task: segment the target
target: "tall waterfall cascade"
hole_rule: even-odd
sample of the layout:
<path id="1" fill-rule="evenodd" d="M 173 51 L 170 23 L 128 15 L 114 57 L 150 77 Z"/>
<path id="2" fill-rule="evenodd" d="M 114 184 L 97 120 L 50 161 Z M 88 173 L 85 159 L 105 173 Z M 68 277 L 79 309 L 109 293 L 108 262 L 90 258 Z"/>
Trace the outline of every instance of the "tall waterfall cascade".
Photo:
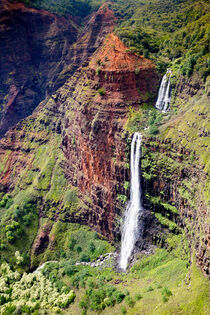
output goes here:
<path id="1" fill-rule="evenodd" d="M 141 199 L 142 191 L 141 192 L 140 173 L 140 169 L 141 147 L 142 135 L 139 133 L 135 133 L 132 140 L 131 147 L 131 158 L 130 163 L 131 173 L 130 196 L 130 200 L 127 206 L 125 213 L 124 221 L 122 229 L 122 236 L 121 247 L 120 260 L 119 265 L 121 269 L 126 270 L 128 260 L 131 255 L 134 248 L 136 242 L 139 236 L 141 231 L 140 232 L 141 227 L 139 225 L 139 218 L 140 214 L 144 211 Z"/>
<path id="2" fill-rule="evenodd" d="M 165 75 L 163 76 L 159 90 L 158 95 L 158 99 L 157 99 L 155 107 L 159 110 L 165 113 L 169 108 L 171 99 L 170 83 L 171 79 L 172 72 L 171 69 L 167 69 L 167 71 Z"/>

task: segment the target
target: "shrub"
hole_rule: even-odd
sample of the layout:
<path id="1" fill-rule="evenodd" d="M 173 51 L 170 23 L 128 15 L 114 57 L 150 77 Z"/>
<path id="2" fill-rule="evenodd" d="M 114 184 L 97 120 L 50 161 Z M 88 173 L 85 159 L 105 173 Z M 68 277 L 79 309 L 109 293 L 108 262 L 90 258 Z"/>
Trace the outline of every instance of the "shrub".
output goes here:
<path id="1" fill-rule="evenodd" d="M 95 250 L 95 246 L 93 242 L 91 242 L 90 241 L 89 248 L 92 254 Z"/>
<path id="2" fill-rule="evenodd" d="M 91 279 L 88 280 L 88 285 L 89 289 L 92 289 L 96 287 L 96 286 L 95 282 Z M 90 293 L 88 294 L 92 293 L 92 290 L 87 292 Z"/>
<path id="3" fill-rule="evenodd" d="M 115 298 L 117 303 L 121 303 L 124 298 L 125 298 L 125 294 L 119 291 L 116 291 L 114 295 Z"/>
<path id="4" fill-rule="evenodd" d="M 102 96 L 106 94 L 106 90 L 103 88 L 99 88 L 97 92 Z"/>
<path id="5" fill-rule="evenodd" d="M 8 198 L 5 206 L 6 210 L 7 208 L 8 210 L 13 203 L 13 199 L 12 198 Z"/>
<path id="6" fill-rule="evenodd" d="M 78 247 L 77 245 L 76 250 L 78 254 L 82 252 L 82 249 L 79 245 Z"/>
<path id="7" fill-rule="evenodd" d="M 77 272 L 78 272 L 75 266 L 70 264 L 66 265 L 64 268 L 64 272 L 67 276 L 71 277 L 73 275 Z"/>
<path id="8" fill-rule="evenodd" d="M 90 262 L 90 258 L 89 255 L 88 255 L 84 253 L 83 252 L 80 256 L 80 261 L 83 262 Z"/>
<path id="9" fill-rule="evenodd" d="M 97 68 L 96 70 L 96 74 L 99 76 L 101 72 L 101 68 Z"/>
<path id="10" fill-rule="evenodd" d="M 126 288 L 124 291 L 125 296 L 129 296 L 130 294 L 128 290 Z"/>
<path id="11" fill-rule="evenodd" d="M 33 216 L 32 216 L 31 212 L 30 214 L 28 214 L 24 216 L 23 217 L 23 222 L 24 226 L 29 226 Z"/>
<path id="12" fill-rule="evenodd" d="M 101 59 L 99 59 L 95 62 L 99 65 L 101 65 Z"/>
<path id="13" fill-rule="evenodd" d="M 123 315 L 127 313 L 126 307 L 124 306 L 121 307 L 121 312 Z"/>
<path id="14" fill-rule="evenodd" d="M 124 204 L 127 200 L 127 196 L 126 195 L 118 194 L 117 197 L 117 199 L 123 203 Z"/>
<path id="15" fill-rule="evenodd" d="M 194 152 L 191 152 L 190 158 L 191 162 L 194 162 L 195 160 L 195 156 Z"/>
<path id="16" fill-rule="evenodd" d="M 84 295 L 81 299 L 79 303 L 80 308 L 87 310 L 89 305 L 89 301 L 88 296 Z"/>
<path id="17" fill-rule="evenodd" d="M 123 185 L 124 189 L 128 190 L 127 189 L 129 188 L 130 184 L 128 181 L 125 181 Z"/>
<path id="18" fill-rule="evenodd" d="M 104 299 L 104 304 L 105 302 L 106 306 L 111 306 L 112 308 L 115 304 L 115 299 L 113 297 L 109 297 L 108 299 L 108 297 Z"/>
<path id="19" fill-rule="evenodd" d="M 3 243 L 1 243 L 0 246 L 0 250 L 5 250 L 6 249 L 6 245 Z"/>
<path id="20" fill-rule="evenodd" d="M 130 296 L 126 296 L 125 300 L 129 307 L 133 307 L 135 303 L 135 302 Z"/>
<path id="21" fill-rule="evenodd" d="M 143 53 L 143 54 L 145 58 L 149 58 L 149 53 L 148 49 L 145 49 Z"/>
<path id="22" fill-rule="evenodd" d="M 6 233 L 6 237 L 7 239 L 10 243 L 14 241 L 15 238 L 12 232 L 11 231 L 7 231 Z"/>
<path id="23" fill-rule="evenodd" d="M 152 286 L 148 286 L 146 289 L 146 292 L 150 292 L 154 290 Z"/>
<path id="24" fill-rule="evenodd" d="M 152 135 L 158 134 L 159 131 L 157 126 L 155 125 L 150 125 L 149 128 L 149 134 Z"/>
<path id="25" fill-rule="evenodd" d="M 136 293 L 135 296 L 135 300 L 138 301 L 142 298 L 141 294 L 140 293 Z"/>
<path id="26" fill-rule="evenodd" d="M 4 207 L 6 204 L 6 200 L 4 199 L 3 198 L 0 202 L 0 207 Z"/>
<path id="27" fill-rule="evenodd" d="M 2 295 L 0 297 L 0 305 L 3 305 L 6 301 L 5 297 Z"/>
<path id="28" fill-rule="evenodd" d="M 97 232 L 94 232 L 93 238 L 97 240 L 98 238 L 99 240 L 99 236 Z"/>
<path id="29" fill-rule="evenodd" d="M 162 291 L 161 290 L 162 299 L 164 303 L 168 301 L 170 296 L 172 296 L 172 292 L 170 291 L 171 290 L 167 288 L 169 287 L 164 287 Z"/>
<path id="30" fill-rule="evenodd" d="M 70 238 L 69 244 L 69 248 L 70 250 L 74 250 L 74 246 L 75 246 L 77 241 L 73 238 L 71 240 Z"/>

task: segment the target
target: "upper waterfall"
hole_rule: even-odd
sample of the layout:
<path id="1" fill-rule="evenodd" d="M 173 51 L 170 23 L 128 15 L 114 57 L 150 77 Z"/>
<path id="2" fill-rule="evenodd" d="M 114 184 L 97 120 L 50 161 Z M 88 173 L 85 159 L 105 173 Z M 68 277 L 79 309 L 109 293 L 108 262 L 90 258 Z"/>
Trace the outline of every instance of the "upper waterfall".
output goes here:
<path id="1" fill-rule="evenodd" d="M 132 140 L 131 147 L 131 159 L 130 163 L 131 173 L 130 199 L 125 212 L 124 225 L 123 223 L 122 234 L 121 249 L 119 267 L 125 270 L 127 266 L 128 260 L 131 255 L 138 237 L 139 235 L 139 227 L 138 223 L 139 219 L 139 214 L 143 212 L 143 206 L 141 200 L 142 190 L 141 192 L 140 173 L 140 167 L 141 147 L 142 135 L 139 133 L 135 133 Z"/>
<path id="2" fill-rule="evenodd" d="M 159 90 L 158 95 L 158 99 L 157 99 L 155 107 L 163 112 L 165 112 L 169 109 L 171 97 L 170 88 L 170 81 L 172 73 L 171 69 L 167 69 L 167 71 L 165 75 L 163 76 Z"/>

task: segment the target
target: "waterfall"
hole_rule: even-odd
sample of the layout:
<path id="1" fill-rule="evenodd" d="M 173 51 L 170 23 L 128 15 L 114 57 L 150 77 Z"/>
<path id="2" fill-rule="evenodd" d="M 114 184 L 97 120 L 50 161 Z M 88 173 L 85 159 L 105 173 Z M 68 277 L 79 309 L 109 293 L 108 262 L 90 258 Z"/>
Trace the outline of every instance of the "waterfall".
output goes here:
<path id="1" fill-rule="evenodd" d="M 139 215 L 143 212 L 143 206 L 141 200 L 141 196 L 140 171 L 140 167 L 141 147 L 142 135 L 139 133 L 135 133 L 132 140 L 131 147 L 131 159 L 130 163 L 131 173 L 130 199 L 125 212 L 124 225 L 123 223 L 122 234 L 121 249 L 119 266 L 124 270 L 126 269 L 129 257 L 130 257 L 134 248 L 136 242 L 139 236 L 139 230 L 140 228 L 138 224 L 139 219 Z"/>
<path id="2" fill-rule="evenodd" d="M 165 113 L 168 109 L 170 104 L 171 95 L 170 97 L 170 80 L 172 73 L 170 69 L 168 69 L 166 73 L 163 77 L 161 83 L 158 94 L 158 98 L 155 107 Z"/>

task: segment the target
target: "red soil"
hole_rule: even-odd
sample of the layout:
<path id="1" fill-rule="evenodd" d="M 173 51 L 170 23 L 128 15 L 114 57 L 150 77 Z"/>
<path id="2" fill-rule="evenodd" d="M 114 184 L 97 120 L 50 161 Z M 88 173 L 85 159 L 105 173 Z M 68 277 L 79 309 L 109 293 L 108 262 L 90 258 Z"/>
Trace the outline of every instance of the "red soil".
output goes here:
<path id="1" fill-rule="evenodd" d="M 154 68 L 155 66 L 152 61 L 145 58 L 141 56 L 138 56 L 134 53 L 129 52 L 128 49 L 118 37 L 112 33 L 105 39 L 104 44 L 97 52 L 94 57 L 91 63 L 91 68 L 98 68 L 100 65 L 102 70 L 109 71 L 119 71 L 123 70 L 128 71 L 133 71 L 137 69 L 141 70 L 146 69 Z M 101 65 L 96 62 L 100 59 Z"/>

